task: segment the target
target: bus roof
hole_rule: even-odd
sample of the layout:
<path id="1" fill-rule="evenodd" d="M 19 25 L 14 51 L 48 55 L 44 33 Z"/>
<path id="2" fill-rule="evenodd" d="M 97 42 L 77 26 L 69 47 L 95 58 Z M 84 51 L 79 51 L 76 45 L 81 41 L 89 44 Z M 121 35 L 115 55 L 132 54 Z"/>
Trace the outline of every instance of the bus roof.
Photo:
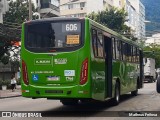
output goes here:
<path id="1" fill-rule="evenodd" d="M 112 35 L 123 40 L 124 41 L 128 43 L 133 44 L 136 46 L 141 48 L 142 47 L 135 42 L 130 39 L 129 39 L 122 35 L 112 30 L 107 27 L 100 24 L 88 18 L 87 18 L 93 25 L 94 23 L 94 26 L 105 31 L 106 31 Z"/>
<path id="2" fill-rule="evenodd" d="M 61 21 L 65 20 L 63 21 L 68 20 L 84 20 L 86 18 L 82 18 L 70 17 L 52 17 L 50 18 L 38 19 L 25 22 L 25 23 L 34 22 L 40 22 L 53 21 L 54 20 L 56 21 L 63 20 Z"/>
<path id="3" fill-rule="evenodd" d="M 106 31 L 112 35 L 117 37 L 118 38 L 119 38 L 128 43 L 136 45 L 136 46 L 141 48 L 140 45 L 139 45 L 135 42 L 127 38 L 122 35 L 121 35 L 118 33 L 112 30 L 105 26 L 101 25 L 101 24 L 94 21 L 86 17 L 81 18 L 71 17 L 54 17 L 50 18 L 38 19 L 25 22 L 26 23 L 33 22 L 31 23 L 38 22 L 45 22 L 49 21 L 47 22 L 55 20 L 56 21 L 63 20 L 61 21 L 65 20 L 63 21 L 68 20 L 83 20 L 88 19 L 93 25 L 94 23 L 94 26 L 98 28 L 104 30 L 102 31 Z"/>

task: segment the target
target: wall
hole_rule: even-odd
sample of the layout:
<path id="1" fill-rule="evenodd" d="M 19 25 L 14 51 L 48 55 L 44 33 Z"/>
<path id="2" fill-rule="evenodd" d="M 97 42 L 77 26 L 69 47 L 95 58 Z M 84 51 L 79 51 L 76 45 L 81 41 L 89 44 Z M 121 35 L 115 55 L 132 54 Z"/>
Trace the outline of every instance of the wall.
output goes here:
<path id="1" fill-rule="evenodd" d="M 100 11 L 104 9 L 103 2 L 103 0 L 87 0 L 87 14 L 88 14 L 94 11 L 95 12 L 96 12 Z"/>

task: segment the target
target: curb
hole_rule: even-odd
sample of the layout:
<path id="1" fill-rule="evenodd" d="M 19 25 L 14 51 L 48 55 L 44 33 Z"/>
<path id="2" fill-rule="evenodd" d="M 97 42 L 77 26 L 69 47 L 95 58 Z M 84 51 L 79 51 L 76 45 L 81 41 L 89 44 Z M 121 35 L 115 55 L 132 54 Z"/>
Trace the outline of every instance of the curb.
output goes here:
<path id="1" fill-rule="evenodd" d="M 16 96 L 12 96 L 0 97 L 0 99 L 10 98 L 15 97 L 19 97 L 23 95 L 14 95 Z"/>

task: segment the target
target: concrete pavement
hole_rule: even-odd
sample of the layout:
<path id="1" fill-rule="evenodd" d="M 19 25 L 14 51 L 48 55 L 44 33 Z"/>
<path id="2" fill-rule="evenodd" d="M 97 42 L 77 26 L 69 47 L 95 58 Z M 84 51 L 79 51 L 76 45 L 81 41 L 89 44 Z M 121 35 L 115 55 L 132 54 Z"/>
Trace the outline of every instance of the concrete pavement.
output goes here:
<path id="1" fill-rule="evenodd" d="M 11 89 L 7 90 L 9 89 L 5 90 L 0 90 L 0 99 L 8 98 L 12 97 L 16 97 L 21 96 L 21 86 L 19 85 L 17 85 L 15 90 L 14 91 L 13 93 Z"/>

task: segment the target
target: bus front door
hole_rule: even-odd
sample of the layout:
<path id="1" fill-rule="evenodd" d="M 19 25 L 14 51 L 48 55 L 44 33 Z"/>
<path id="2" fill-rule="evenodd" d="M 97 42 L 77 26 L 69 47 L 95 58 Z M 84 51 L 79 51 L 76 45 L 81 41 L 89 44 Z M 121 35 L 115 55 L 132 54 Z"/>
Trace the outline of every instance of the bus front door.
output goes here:
<path id="1" fill-rule="evenodd" d="M 110 97 L 112 97 L 112 39 L 110 37 L 104 36 L 104 43 L 105 57 L 105 98 Z"/>

